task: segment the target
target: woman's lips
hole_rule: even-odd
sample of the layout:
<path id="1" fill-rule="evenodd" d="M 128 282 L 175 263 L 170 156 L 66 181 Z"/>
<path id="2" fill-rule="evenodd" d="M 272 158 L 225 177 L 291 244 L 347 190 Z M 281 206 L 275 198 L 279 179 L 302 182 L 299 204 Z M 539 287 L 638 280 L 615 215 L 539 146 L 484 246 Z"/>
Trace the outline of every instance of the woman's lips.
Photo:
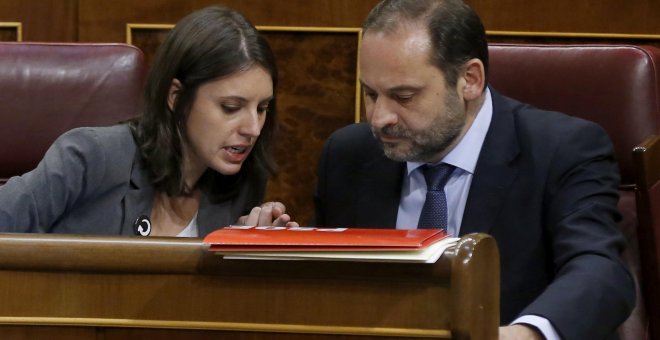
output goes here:
<path id="1" fill-rule="evenodd" d="M 236 162 L 241 162 L 245 160 L 249 154 L 250 150 L 251 150 L 251 146 L 239 145 L 224 147 L 225 154 L 231 161 Z"/>

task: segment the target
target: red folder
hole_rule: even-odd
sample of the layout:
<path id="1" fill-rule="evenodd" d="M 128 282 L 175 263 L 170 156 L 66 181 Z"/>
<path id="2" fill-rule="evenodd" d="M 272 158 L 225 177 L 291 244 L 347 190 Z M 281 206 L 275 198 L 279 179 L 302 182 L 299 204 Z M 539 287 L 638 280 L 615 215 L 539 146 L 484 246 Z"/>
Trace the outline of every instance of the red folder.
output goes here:
<path id="1" fill-rule="evenodd" d="M 295 228 L 275 227 L 229 226 L 217 230 L 209 234 L 204 238 L 203 242 L 209 245 L 209 250 L 214 251 L 368 251 L 380 251 L 413 250 L 422 249 L 448 237 L 446 233 L 438 229 L 399 230 L 395 229 L 323 228 L 299 227 Z"/>

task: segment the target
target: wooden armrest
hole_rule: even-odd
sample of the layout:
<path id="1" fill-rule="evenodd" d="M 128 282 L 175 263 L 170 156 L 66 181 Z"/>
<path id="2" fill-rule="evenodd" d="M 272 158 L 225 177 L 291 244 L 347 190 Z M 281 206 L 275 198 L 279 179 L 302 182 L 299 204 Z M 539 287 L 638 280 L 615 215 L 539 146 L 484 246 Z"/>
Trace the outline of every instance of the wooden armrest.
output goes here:
<path id="1" fill-rule="evenodd" d="M 648 189 L 660 180 L 660 135 L 651 135 L 642 143 L 633 149 L 633 158 L 636 182 L 638 187 Z"/>

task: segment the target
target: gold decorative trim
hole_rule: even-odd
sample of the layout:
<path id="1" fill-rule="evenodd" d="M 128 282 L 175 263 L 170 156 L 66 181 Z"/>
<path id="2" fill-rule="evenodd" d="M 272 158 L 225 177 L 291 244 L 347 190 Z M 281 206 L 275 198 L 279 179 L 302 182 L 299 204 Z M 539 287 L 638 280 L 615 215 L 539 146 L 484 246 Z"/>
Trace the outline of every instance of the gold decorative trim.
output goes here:
<path id="1" fill-rule="evenodd" d="M 357 66 L 359 58 L 359 48 L 362 42 L 362 29 L 358 27 L 316 27 L 294 26 L 258 26 L 255 27 L 260 31 L 269 32 L 290 32 L 313 33 L 350 33 L 358 35 L 358 60 L 356 60 L 356 73 L 355 110 L 354 119 L 357 124 L 360 120 L 361 94 L 361 86 L 359 80 L 359 70 Z M 128 23 L 126 26 L 126 44 L 132 44 L 132 38 L 133 30 L 138 29 L 151 29 L 155 30 L 172 29 L 175 24 L 150 24 Z"/>
<path id="2" fill-rule="evenodd" d="M 22 23 L 20 22 L 0 22 L 0 28 L 15 28 L 16 30 L 17 38 L 16 42 L 21 42 L 22 40 Z"/>
<path id="3" fill-rule="evenodd" d="M 132 35 L 134 29 L 145 29 L 160 30 L 171 29 L 176 25 L 172 24 L 150 24 L 130 23 L 126 23 L 126 44 L 132 44 Z"/>
<path id="4" fill-rule="evenodd" d="M 330 33 L 355 33 L 360 34 L 362 30 L 356 27 L 320 27 L 292 26 L 255 26 L 260 31 L 278 31 L 301 32 L 307 32 Z"/>
<path id="5" fill-rule="evenodd" d="M 186 321 L 149 320 L 98 318 L 71 318 L 49 317 L 0 317 L 0 324 L 9 325 L 61 326 L 107 327 L 130 328 L 175 329 L 233 331 L 265 332 L 284 333 L 345 335 L 405 337 L 423 337 L 447 339 L 451 338 L 451 332 L 447 330 L 440 330 L 376 327 L 354 327 L 307 325 L 275 324 L 251 323 L 221 322 Z"/>
<path id="6" fill-rule="evenodd" d="M 660 40 L 660 35 L 656 34 L 631 34 L 609 33 L 598 33 L 576 32 L 543 32 L 521 31 L 486 31 L 487 36 L 525 37 L 545 37 L 568 38 L 583 38 L 606 39 L 621 39 L 644 40 Z"/>
<path id="7" fill-rule="evenodd" d="M 355 119 L 355 123 L 360 123 L 360 113 L 362 93 L 360 78 L 360 73 L 359 64 L 360 54 L 363 36 L 363 32 L 361 28 L 358 37 L 358 47 L 357 51 L 356 72 L 356 98 Z"/>

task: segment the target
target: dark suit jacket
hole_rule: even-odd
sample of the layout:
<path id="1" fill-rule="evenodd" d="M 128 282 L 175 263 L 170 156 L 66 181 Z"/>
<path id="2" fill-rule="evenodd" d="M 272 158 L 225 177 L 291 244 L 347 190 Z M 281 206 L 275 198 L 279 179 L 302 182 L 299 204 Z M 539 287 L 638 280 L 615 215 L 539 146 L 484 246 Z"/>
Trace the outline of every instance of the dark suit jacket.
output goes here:
<path id="1" fill-rule="evenodd" d="M 559 113 L 542 111 L 493 92 L 493 118 L 477 163 L 460 230 L 460 235 L 476 232 L 490 233 L 497 240 L 501 255 L 501 322 L 506 325 L 520 315 L 539 315 L 547 318 L 565 339 L 603 339 L 614 333 L 616 327 L 626 319 L 634 305 L 634 285 L 631 277 L 619 258 L 625 242 L 617 227 L 619 216 L 617 209 L 619 175 L 611 143 L 603 130 L 595 124 Z M 385 157 L 379 144 L 373 137 L 367 124 L 357 124 L 337 130 L 326 143 L 319 166 L 319 181 L 315 196 L 316 210 L 315 224 L 332 227 L 395 228 L 405 163 L 392 161 Z"/>

